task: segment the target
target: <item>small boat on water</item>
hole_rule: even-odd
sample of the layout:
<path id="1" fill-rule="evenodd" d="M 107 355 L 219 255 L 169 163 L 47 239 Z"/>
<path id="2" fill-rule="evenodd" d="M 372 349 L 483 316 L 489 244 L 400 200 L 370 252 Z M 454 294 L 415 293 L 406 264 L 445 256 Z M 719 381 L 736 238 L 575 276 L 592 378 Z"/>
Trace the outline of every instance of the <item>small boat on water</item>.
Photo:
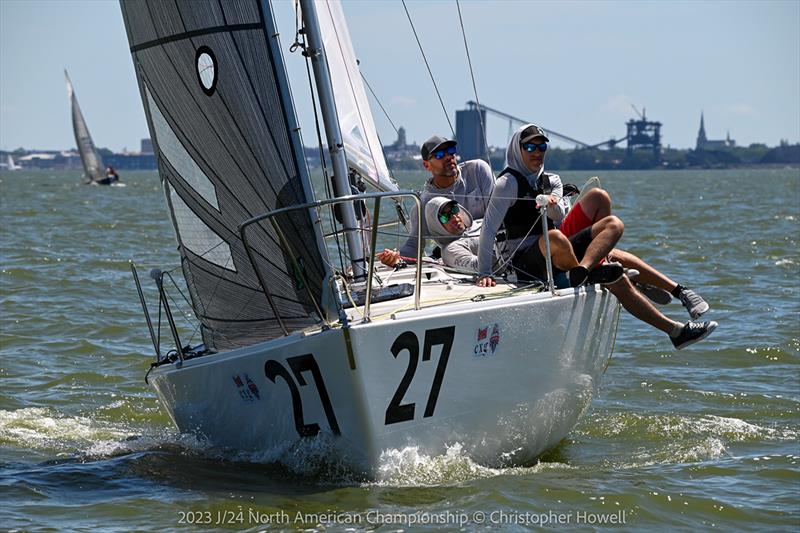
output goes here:
<path id="1" fill-rule="evenodd" d="M 119 177 L 111 168 L 104 165 L 102 158 L 96 148 L 78 102 L 74 89 L 67 71 L 64 70 L 68 97 L 71 104 L 72 122 L 76 143 L 81 159 L 87 184 L 94 185 L 122 185 L 119 181 Z"/>
<path id="2" fill-rule="evenodd" d="M 7 154 L 6 163 L 0 163 L 0 168 L 4 168 L 9 171 L 21 170 L 23 167 L 17 164 L 11 154 Z"/>
<path id="3" fill-rule="evenodd" d="M 591 402 L 613 350 L 619 309 L 616 299 L 599 286 L 559 290 L 504 281 L 491 288 L 476 287 L 472 277 L 424 259 L 419 248 L 415 266 L 397 270 L 374 264 L 383 227 L 380 220 L 399 210 L 401 198 L 419 203 L 418 194 L 400 190 L 388 171 L 376 133 L 340 3 L 326 0 L 301 0 L 306 55 L 313 69 L 333 170 L 331 195 L 318 199 L 313 190 L 270 2 L 257 0 L 172 3 L 124 0 L 120 1 L 140 91 L 181 256 L 181 266 L 203 343 L 184 344 L 173 319 L 165 287 L 172 274 L 151 271 L 160 292 L 159 315 L 167 320 L 176 347 L 164 354 L 154 330 L 135 267 L 133 271 L 157 356 L 147 376 L 178 429 L 197 434 L 217 446 L 253 452 L 276 459 L 311 441 L 324 442 L 330 458 L 370 477 L 376 477 L 383 452 L 415 445 L 421 453 L 436 455 L 455 444 L 480 463 L 495 465 L 526 464 L 565 437 Z"/>

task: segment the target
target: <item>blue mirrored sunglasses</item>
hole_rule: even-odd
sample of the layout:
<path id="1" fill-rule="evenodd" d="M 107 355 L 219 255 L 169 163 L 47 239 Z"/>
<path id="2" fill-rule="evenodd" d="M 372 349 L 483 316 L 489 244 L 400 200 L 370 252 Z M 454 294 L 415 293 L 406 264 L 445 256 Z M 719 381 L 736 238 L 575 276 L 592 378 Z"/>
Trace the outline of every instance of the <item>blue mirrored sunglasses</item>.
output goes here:
<path id="1" fill-rule="evenodd" d="M 451 146 L 449 147 L 432 153 L 431 157 L 435 158 L 435 159 L 439 160 L 443 159 L 447 155 L 454 155 L 458 152 L 455 146 Z"/>
<path id="2" fill-rule="evenodd" d="M 438 217 L 440 222 L 445 225 L 450 219 L 453 214 L 458 214 L 460 210 L 458 205 L 453 205 L 445 212 L 440 213 Z"/>
<path id="3" fill-rule="evenodd" d="M 547 143 L 527 143 L 522 146 L 526 152 L 534 152 L 537 148 L 544 153 L 548 147 Z"/>

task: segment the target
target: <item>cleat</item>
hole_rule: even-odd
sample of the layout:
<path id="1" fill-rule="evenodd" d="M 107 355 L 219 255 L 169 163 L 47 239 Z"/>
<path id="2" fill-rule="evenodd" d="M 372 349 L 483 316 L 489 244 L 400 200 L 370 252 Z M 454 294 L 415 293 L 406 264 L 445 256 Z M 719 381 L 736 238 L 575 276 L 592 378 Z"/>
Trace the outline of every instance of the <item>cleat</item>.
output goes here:
<path id="1" fill-rule="evenodd" d="M 692 319 L 696 319 L 709 310 L 709 306 L 702 297 L 701 297 L 692 290 L 684 288 L 680 292 L 678 297 L 682 304 L 688 311 Z"/>
<path id="2" fill-rule="evenodd" d="M 671 337 L 671 340 L 676 349 L 681 349 L 705 338 L 715 330 L 718 324 L 714 321 L 701 322 L 690 322 L 685 324 L 679 334 L 675 337 Z"/>

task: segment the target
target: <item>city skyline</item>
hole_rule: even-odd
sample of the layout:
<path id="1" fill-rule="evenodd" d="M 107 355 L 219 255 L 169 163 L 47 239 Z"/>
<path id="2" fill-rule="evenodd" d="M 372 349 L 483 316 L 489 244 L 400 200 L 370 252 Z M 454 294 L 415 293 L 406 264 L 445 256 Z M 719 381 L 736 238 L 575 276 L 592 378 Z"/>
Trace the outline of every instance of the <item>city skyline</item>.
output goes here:
<path id="1" fill-rule="evenodd" d="M 591 144 L 625 136 L 624 122 L 636 116 L 632 104 L 663 125 L 663 144 L 678 148 L 694 148 L 702 111 L 708 138 L 723 139 L 728 133 L 741 146 L 762 142 L 774 147 L 783 139 L 796 144 L 800 136 L 800 2 L 565 2 L 460 2 L 481 103 L 530 120 Z M 117 152 L 138 150 L 140 139 L 149 137 L 118 4 L 104 0 L 62 2 L 0 0 L 0 149 L 67 149 L 75 147 L 62 71 L 68 69 L 95 143 Z M 433 133 L 451 135 L 401 2 L 345 1 L 344 8 L 362 71 L 396 125 L 405 127 L 409 142 L 421 142 Z M 406 2 L 447 108 L 449 119 L 455 124 L 454 112 L 475 98 L 467 65 L 456 2 Z M 315 138 L 304 63 L 298 54 L 284 54 L 307 145 Z M 279 0 L 274 3 L 284 51 L 294 39 L 293 3 Z M 374 101 L 373 112 L 383 145 L 393 142 L 397 134 Z M 508 122 L 490 118 L 488 125 L 489 144 L 503 146 L 508 134 Z"/>

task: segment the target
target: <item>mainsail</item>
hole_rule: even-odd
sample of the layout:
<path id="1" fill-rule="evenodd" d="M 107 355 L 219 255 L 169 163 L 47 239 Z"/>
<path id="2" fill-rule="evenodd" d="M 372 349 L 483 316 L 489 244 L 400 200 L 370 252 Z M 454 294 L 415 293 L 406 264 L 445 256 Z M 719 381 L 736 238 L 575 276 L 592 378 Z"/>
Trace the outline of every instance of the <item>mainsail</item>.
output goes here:
<path id="1" fill-rule="evenodd" d="M 381 190 L 399 190 L 396 182 L 390 175 L 376 130 L 341 4 L 338 0 L 315 0 L 318 18 L 332 83 L 336 99 L 336 107 L 349 167 L 359 173 L 362 177 Z"/>
<path id="2" fill-rule="evenodd" d="M 248 240 L 254 261 L 250 262 L 237 228 L 243 221 L 272 210 L 304 203 L 313 199 L 298 128 L 269 3 L 256 0 L 196 0 L 188 3 L 157 0 L 121 0 L 122 13 L 161 176 L 177 236 L 184 274 L 207 348 L 217 351 L 247 345 L 319 324 L 320 318 L 310 298 L 320 299 L 327 270 L 318 222 L 313 211 L 299 210 L 275 218 L 288 245 L 285 250 L 271 224 L 266 221 L 249 226 Z M 253 263 L 268 286 L 261 287 Z"/>
<path id="3" fill-rule="evenodd" d="M 65 75 L 68 97 L 71 102 L 71 107 L 73 128 L 76 142 L 83 166 L 86 177 L 92 181 L 97 181 L 105 178 L 105 167 L 101 157 L 95 147 L 79 105 L 70 79 L 65 69 Z"/>

